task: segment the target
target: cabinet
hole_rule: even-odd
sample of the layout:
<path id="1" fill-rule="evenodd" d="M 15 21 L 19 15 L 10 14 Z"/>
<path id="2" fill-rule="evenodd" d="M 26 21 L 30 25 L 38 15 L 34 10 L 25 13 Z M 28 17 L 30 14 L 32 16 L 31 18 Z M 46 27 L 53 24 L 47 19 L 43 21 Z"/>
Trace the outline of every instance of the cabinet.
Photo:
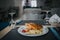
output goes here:
<path id="1" fill-rule="evenodd" d="M 39 8 L 28 8 L 24 9 L 24 14 L 22 18 L 24 19 L 22 20 L 38 20 L 42 19 L 42 18 L 44 15 L 45 14 L 41 14 L 41 9 Z"/>

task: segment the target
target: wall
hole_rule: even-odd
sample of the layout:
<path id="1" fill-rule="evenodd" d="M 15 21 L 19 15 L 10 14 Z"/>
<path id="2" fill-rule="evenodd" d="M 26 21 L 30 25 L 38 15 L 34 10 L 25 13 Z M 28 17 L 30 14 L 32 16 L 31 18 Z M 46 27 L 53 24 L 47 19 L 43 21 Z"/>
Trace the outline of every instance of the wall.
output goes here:
<path id="1" fill-rule="evenodd" d="M 44 6 L 44 4 L 45 0 L 37 0 L 37 5 L 38 7 L 43 6 Z"/>
<path id="2" fill-rule="evenodd" d="M 14 6 L 14 0 L 0 0 L 0 8 L 7 8 L 11 6 Z"/>
<path id="3" fill-rule="evenodd" d="M 56 7 L 54 8 L 60 8 L 60 0 L 52 0 L 52 6 L 51 4 L 52 8 Z"/>
<path id="4" fill-rule="evenodd" d="M 0 15 L 0 20 L 5 21 L 9 20 L 8 19 L 8 11 L 10 7 L 14 7 L 14 0 L 0 0 L 0 13 L 1 17 Z M 3 17 L 3 18 L 2 19 L 2 17 Z"/>
<path id="5" fill-rule="evenodd" d="M 19 18 L 22 16 L 23 12 L 22 1 L 23 0 L 14 0 L 14 5 L 15 7 L 19 7 L 19 15 L 18 13 Z"/>
<path id="6" fill-rule="evenodd" d="M 9 9 L 11 7 L 19 7 L 19 15 L 18 13 L 19 18 L 20 18 L 23 12 L 23 9 L 21 5 L 22 1 L 23 0 L 0 0 L 0 8 L 2 8 Z M 5 9 L 3 9 L 3 10 L 4 10 Z"/>

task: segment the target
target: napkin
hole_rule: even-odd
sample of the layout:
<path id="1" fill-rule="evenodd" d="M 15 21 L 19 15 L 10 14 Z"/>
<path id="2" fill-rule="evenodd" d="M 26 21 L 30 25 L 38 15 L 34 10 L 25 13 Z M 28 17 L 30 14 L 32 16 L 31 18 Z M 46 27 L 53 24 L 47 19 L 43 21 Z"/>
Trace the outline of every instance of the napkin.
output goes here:
<path id="1" fill-rule="evenodd" d="M 56 14 L 54 14 L 54 15 L 50 17 L 49 22 L 50 23 L 56 23 L 60 22 L 60 19 L 58 15 Z"/>
<path id="2" fill-rule="evenodd" d="M 60 18 L 59 17 L 58 22 L 60 22 Z"/>

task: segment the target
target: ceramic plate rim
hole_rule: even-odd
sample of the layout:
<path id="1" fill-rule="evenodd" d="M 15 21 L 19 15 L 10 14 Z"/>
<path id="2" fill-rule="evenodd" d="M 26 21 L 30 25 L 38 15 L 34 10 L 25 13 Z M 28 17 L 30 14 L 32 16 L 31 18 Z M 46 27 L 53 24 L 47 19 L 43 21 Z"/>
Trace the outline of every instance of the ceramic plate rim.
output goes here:
<path id="1" fill-rule="evenodd" d="M 44 31 L 47 31 L 42 34 L 40 34 L 28 35 L 19 31 L 23 30 L 20 28 L 24 28 L 26 26 L 22 25 L 24 26 L 20 26 L 17 31 L 18 31 L 19 34 L 26 36 L 31 36 L 29 37 L 37 36 L 41 36 L 47 34 L 49 30 L 48 28 L 44 28 L 43 32 Z"/>

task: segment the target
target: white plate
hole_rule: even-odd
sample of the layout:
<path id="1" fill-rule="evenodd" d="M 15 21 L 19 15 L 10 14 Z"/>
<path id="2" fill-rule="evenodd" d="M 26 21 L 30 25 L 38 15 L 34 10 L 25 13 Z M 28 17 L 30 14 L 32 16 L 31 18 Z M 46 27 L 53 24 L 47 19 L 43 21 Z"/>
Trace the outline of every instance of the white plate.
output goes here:
<path id="1" fill-rule="evenodd" d="M 18 28 L 18 33 L 22 34 L 21 35 L 33 37 L 36 36 L 41 36 L 47 34 L 49 30 L 48 31 L 48 27 L 47 29 L 44 25 L 42 33 L 38 34 L 27 34 L 22 32 L 22 30 L 26 28 L 25 26 L 20 26 L 19 30 Z"/>

